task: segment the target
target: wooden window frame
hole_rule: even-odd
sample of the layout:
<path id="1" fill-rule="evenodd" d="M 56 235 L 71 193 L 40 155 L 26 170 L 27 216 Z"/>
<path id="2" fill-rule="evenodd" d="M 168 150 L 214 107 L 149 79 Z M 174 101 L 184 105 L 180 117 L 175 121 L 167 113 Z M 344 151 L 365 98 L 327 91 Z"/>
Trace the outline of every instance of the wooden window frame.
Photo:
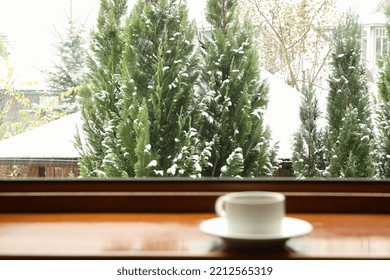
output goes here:
<path id="1" fill-rule="evenodd" d="M 272 178 L 251 180 L 207 179 L 198 180 L 188 179 L 128 179 L 86 180 L 82 179 L 66 180 L 51 180 L 47 179 L 25 180 L 0 180 L 0 213 L 129 213 L 168 213 L 213 212 L 215 200 L 219 196 L 229 192 L 242 191 L 270 191 L 281 192 L 286 195 L 286 211 L 292 213 L 390 213 L 390 180 L 371 180 L 359 179 L 337 180 L 330 179 L 324 180 L 316 179 L 310 180 L 278 179 Z"/>

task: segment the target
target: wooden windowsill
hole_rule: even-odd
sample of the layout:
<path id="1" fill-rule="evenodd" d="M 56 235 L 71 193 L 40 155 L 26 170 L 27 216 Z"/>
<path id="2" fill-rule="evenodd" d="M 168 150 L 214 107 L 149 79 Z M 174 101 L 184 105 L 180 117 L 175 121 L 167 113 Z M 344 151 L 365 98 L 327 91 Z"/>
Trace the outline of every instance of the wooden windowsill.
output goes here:
<path id="1" fill-rule="evenodd" d="M 108 213 L 29 214 L 28 213 L 0 214 L 0 259 L 390 259 L 390 214 L 330 214 L 308 213 L 289 213 L 288 216 L 306 220 L 312 224 L 314 228 L 313 232 L 305 236 L 288 240 L 285 247 L 272 249 L 254 248 L 248 250 L 228 249 L 219 239 L 202 233 L 199 229 L 199 223 L 216 215 L 209 213 L 126 213 L 120 214 Z"/>
<path id="2" fill-rule="evenodd" d="M 390 180 L 295 180 L 291 179 L 267 180 L 171 180 L 154 180 L 0 180 L 0 259 L 390 259 Z M 315 229 L 309 235 L 289 240 L 285 247 L 273 249 L 255 248 L 251 250 L 228 249 L 219 239 L 202 233 L 199 229 L 200 222 L 213 217 L 215 200 L 224 193 L 247 190 L 280 192 L 286 194 L 286 210 L 288 216 L 305 220 L 311 223 Z"/>

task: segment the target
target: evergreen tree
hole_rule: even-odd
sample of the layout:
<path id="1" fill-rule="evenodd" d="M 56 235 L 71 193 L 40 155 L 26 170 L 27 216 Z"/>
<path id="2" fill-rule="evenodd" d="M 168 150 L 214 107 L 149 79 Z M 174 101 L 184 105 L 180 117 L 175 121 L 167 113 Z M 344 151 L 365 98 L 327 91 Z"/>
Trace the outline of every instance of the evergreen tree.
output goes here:
<path id="1" fill-rule="evenodd" d="M 195 48 L 195 25 L 188 20 L 187 7 L 183 1 L 171 0 L 155 0 L 143 1 L 139 0 L 135 5 L 127 24 L 126 35 L 126 46 L 123 58 L 122 75 L 123 82 L 121 100 L 117 107 L 121 109 L 121 121 L 118 126 L 118 138 L 126 163 L 126 171 L 129 176 L 143 177 L 148 176 L 200 176 L 201 166 L 205 160 L 198 148 L 199 141 L 197 131 L 193 126 L 193 117 L 196 110 L 194 85 L 199 75 L 197 54 Z M 140 107 L 145 113 L 143 121 L 137 113 Z M 142 151 L 148 150 L 148 162 L 144 162 L 144 155 Z M 135 129 L 134 124 L 143 123 L 144 129 Z"/>
<path id="2" fill-rule="evenodd" d="M 378 161 L 377 167 L 378 171 L 378 176 L 381 178 L 390 178 L 390 53 L 388 53 L 384 59 L 384 63 L 383 68 L 380 74 L 378 85 L 379 98 L 378 99 L 378 108 L 377 113 L 378 117 L 377 121 L 379 134 L 378 137 L 378 148 L 379 148 L 377 153 Z M 390 6 L 387 6 L 385 12 L 387 19 L 386 29 L 387 31 L 387 35 L 390 41 Z"/>
<path id="3" fill-rule="evenodd" d="M 80 172 L 82 177 L 116 177 L 125 176 L 124 169 L 124 159 L 117 156 L 122 151 L 118 142 L 116 128 L 118 124 L 120 113 L 118 106 L 119 99 L 121 67 L 120 66 L 124 47 L 123 28 L 123 22 L 127 7 L 127 0 L 101 0 L 96 30 L 91 33 L 91 53 L 87 60 L 88 72 L 87 77 L 87 81 L 80 90 L 81 104 L 81 112 L 84 123 L 82 130 L 76 138 L 76 145 L 80 153 Z"/>
<path id="4" fill-rule="evenodd" d="M 386 101 L 380 100 L 379 106 L 378 117 L 379 135 L 378 148 L 378 161 L 377 165 L 378 169 L 378 176 L 381 178 L 390 178 L 390 100 Z"/>
<path id="5" fill-rule="evenodd" d="M 70 15 L 68 19 L 68 24 L 65 38 L 59 35 L 59 41 L 56 46 L 59 60 L 53 67 L 54 69 L 48 73 L 49 77 L 48 84 L 51 90 L 54 94 L 59 95 L 59 105 L 52 109 L 68 114 L 76 112 L 78 109 L 78 103 L 76 99 L 78 92 L 78 87 L 81 85 L 85 71 L 86 51 L 84 47 L 85 43 L 83 26 L 74 21 Z"/>
<path id="6" fill-rule="evenodd" d="M 204 140 L 210 156 L 208 165 L 203 174 L 207 176 L 226 176 L 233 177 L 237 176 L 254 177 L 272 175 L 274 171 L 274 162 L 275 152 L 270 146 L 270 133 L 263 123 L 263 114 L 268 102 L 267 96 L 268 90 L 266 83 L 260 79 L 259 62 L 257 51 L 253 45 L 252 36 L 252 29 L 247 20 L 243 26 L 239 22 L 236 14 L 237 0 L 208 0 L 206 18 L 211 26 L 211 37 L 203 39 L 204 69 L 202 79 L 202 116 L 201 121 L 202 125 L 200 135 Z"/>
<path id="7" fill-rule="evenodd" d="M 293 161 L 293 169 L 296 176 L 300 178 L 313 177 L 320 177 L 325 168 L 323 155 L 324 149 L 323 144 L 322 133 L 318 129 L 318 122 L 321 115 L 318 105 L 318 99 L 316 98 L 315 91 L 312 84 L 306 85 L 304 83 L 302 90 L 303 95 L 300 110 L 300 117 L 301 125 L 294 137 L 292 163 Z"/>
<path id="8" fill-rule="evenodd" d="M 333 38 L 332 69 L 329 81 L 329 91 L 327 107 L 328 128 L 326 134 L 327 158 L 328 166 L 326 171 L 326 175 L 332 177 L 373 177 L 373 162 L 372 153 L 373 143 L 372 124 L 368 88 L 361 60 L 361 27 L 356 16 L 351 14 L 347 14 L 344 21 L 337 26 L 334 31 Z"/>

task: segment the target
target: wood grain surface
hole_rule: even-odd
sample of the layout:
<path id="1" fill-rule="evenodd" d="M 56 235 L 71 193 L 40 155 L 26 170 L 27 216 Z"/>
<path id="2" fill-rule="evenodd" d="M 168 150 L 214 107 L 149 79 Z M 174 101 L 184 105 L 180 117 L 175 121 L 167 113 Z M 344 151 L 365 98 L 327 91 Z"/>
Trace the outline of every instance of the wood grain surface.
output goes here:
<path id="1" fill-rule="evenodd" d="M 109 213 L 103 214 L 83 213 L 61 214 L 0 214 L 0 259 L 7 259 L 390 259 L 390 214 L 323 214 L 307 213 L 303 214 L 295 213 L 288 216 L 306 220 L 314 226 L 312 233 L 302 237 L 291 239 L 282 247 L 270 248 L 261 247 L 248 249 L 238 248 L 229 248 L 218 238 L 204 234 L 199 229 L 199 223 L 216 216 L 208 213 L 165 213 L 161 214 L 151 213 L 127 213 L 121 214 Z"/>

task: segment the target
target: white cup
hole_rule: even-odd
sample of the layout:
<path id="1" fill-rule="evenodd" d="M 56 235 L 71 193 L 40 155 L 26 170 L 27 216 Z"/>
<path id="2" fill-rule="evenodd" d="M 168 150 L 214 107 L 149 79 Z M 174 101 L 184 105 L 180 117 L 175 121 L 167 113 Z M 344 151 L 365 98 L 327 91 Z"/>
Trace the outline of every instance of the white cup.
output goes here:
<path id="1" fill-rule="evenodd" d="M 215 204 L 216 213 L 220 216 L 226 218 L 228 226 L 228 232 L 231 234 L 277 234 L 281 232 L 282 221 L 285 214 L 285 197 L 282 193 L 255 191 L 250 191 L 246 192 L 235 192 L 224 195 L 218 198 Z"/>

